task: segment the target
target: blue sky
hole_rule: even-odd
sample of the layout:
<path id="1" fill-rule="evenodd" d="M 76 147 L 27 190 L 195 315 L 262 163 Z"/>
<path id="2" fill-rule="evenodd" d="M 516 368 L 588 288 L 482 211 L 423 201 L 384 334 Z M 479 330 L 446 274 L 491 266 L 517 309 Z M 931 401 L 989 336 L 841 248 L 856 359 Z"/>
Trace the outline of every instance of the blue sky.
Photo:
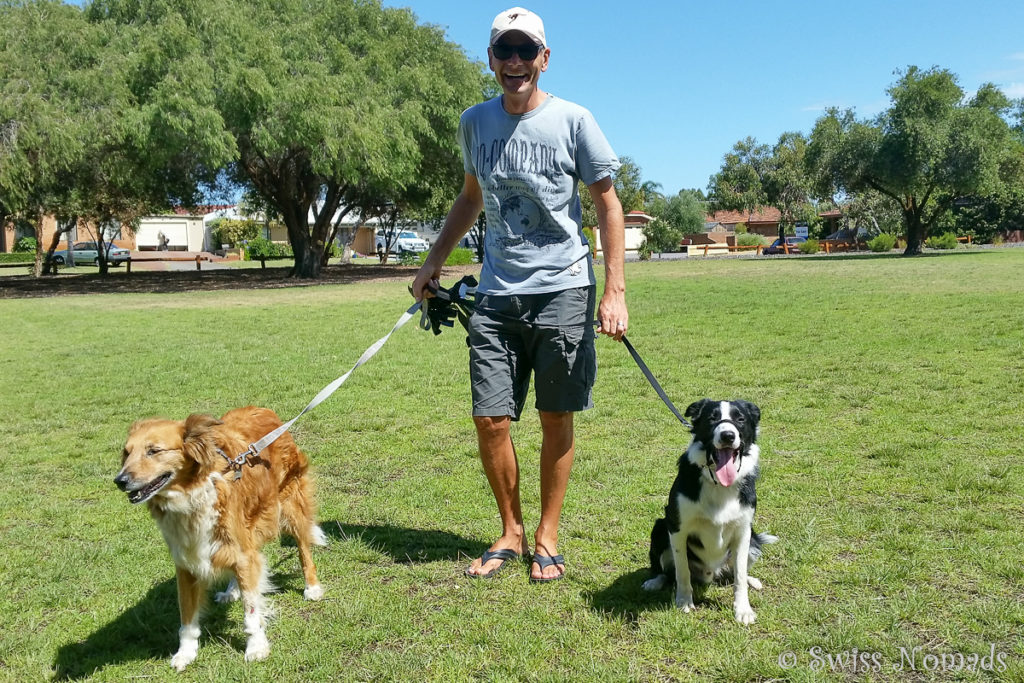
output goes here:
<path id="1" fill-rule="evenodd" d="M 893 72 L 909 65 L 945 67 L 958 75 L 961 87 L 971 92 L 984 82 L 995 82 L 1009 97 L 1024 97 L 1024 0 L 908 2 L 903 0 L 847 2 L 694 2 L 659 0 L 567 2 L 563 0 L 541 0 L 522 4 L 542 16 L 552 53 L 550 68 L 540 79 L 542 89 L 590 108 L 618 154 L 631 156 L 642 168 L 644 179 L 659 182 L 667 194 L 690 187 L 704 188 L 732 144 L 749 135 L 764 143 L 774 143 L 785 130 L 809 133 L 825 106 L 854 107 L 861 118 L 876 114 L 887 106 L 886 88 L 897 79 Z M 449 0 L 383 0 L 386 6 L 410 7 L 422 22 L 438 25 L 473 58 L 485 61 L 489 25 L 498 12 L 513 5 L 508 2 Z"/>

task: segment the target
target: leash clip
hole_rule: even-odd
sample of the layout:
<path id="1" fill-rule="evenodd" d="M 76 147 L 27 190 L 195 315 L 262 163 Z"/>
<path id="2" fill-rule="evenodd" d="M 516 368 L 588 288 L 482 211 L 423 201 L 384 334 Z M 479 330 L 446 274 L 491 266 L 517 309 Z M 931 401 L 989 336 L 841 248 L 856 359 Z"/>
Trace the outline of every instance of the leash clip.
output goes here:
<path id="1" fill-rule="evenodd" d="M 228 469 L 234 472 L 233 480 L 236 481 L 242 478 L 242 470 L 245 465 L 253 466 L 252 460 L 256 459 L 260 453 L 255 449 L 255 444 L 250 444 L 246 450 L 233 459 L 225 453 L 219 447 L 217 450 L 220 455 L 225 458 L 228 464 Z"/>

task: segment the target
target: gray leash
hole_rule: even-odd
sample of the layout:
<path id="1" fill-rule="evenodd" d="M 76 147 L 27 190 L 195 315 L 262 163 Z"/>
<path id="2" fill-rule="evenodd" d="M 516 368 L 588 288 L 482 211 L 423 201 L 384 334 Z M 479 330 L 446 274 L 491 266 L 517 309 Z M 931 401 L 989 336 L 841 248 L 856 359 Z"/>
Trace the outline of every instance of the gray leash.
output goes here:
<path id="1" fill-rule="evenodd" d="M 342 385 L 356 369 L 373 357 L 389 339 L 392 334 L 413 318 L 416 312 L 423 308 L 425 314 L 427 309 L 420 302 L 416 302 L 401 316 L 389 333 L 369 347 L 350 370 L 322 389 L 298 415 L 255 442 L 249 445 L 248 449 L 233 459 L 226 454 L 221 453 L 229 463 L 230 469 L 234 470 L 236 480 L 242 477 L 242 467 L 247 464 L 252 465 L 251 460 L 258 458 L 260 452 L 272 443 L 289 429 L 298 419 L 324 401 Z"/>
<path id="2" fill-rule="evenodd" d="M 622 340 L 638 367 L 664 403 L 681 423 L 688 428 L 692 429 L 692 424 L 686 420 L 674 405 L 651 371 L 641 358 L 627 337 L 623 335 Z"/>

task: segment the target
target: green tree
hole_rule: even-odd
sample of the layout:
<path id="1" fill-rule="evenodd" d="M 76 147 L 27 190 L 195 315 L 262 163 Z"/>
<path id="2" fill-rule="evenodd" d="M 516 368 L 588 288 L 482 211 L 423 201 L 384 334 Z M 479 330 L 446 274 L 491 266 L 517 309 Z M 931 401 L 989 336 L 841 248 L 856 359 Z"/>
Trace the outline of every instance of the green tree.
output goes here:
<path id="1" fill-rule="evenodd" d="M 624 213 L 632 211 L 645 211 L 649 205 L 658 201 L 664 199 L 660 192 L 661 185 L 653 181 L 643 181 L 641 167 L 635 163 L 631 157 L 622 154 L 620 158 L 620 167 L 612 181 Z M 582 208 L 582 225 L 592 227 L 597 225 L 597 216 L 593 201 L 585 185 L 581 182 L 579 188 L 579 192 Z"/>
<path id="2" fill-rule="evenodd" d="M 736 143 L 731 152 L 725 155 L 721 170 L 711 177 L 709 184 L 711 204 L 714 209 L 735 210 L 752 215 L 758 208 L 767 205 L 780 210 L 779 237 L 783 239 L 787 231 L 799 220 L 807 220 L 815 214 L 809 209 L 811 184 L 804 167 L 807 140 L 800 133 L 785 132 L 773 147 L 758 143 L 754 138 L 748 137 Z"/>
<path id="3" fill-rule="evenodd" d="M 767 203 L 768 199 L 764 184 L 769 168 L 768 159 L 770 155 L 770 148 L 766 145 L 760 144 L 752 137 L 747 137 L 734 145 L 732 150 L 724 156 L 721 170 L 712 176 L 709 182 L 709 196 L 712 208 L 716 210 L 730 210 L 741 211 L 749 215 Z"/>
<path id="4" fill-rule="evenodd" d="M 228 135 L 236 152 L 227 172 L 232 183 L 259 196 L 285 223 L 295 259 L 294 276 L 313 278 L 319 274 L 326 247 L 352 197 L 362 197 L 368 187 L 382 190 L 381 204 L 417 184 L 415 197 L 402 197 L 406 205 L 456 191 L 461 177 L 455 131 L 461 111 L 481 98 L 485 80 L 481 65 L 470 62 L 457 46 L 445 40 L 439 27 L 417 25 L 409 10 L 385 9 L 375 0 L 307 0 L 301 3 L 255 0 L 96 0 L 89 15 L 96 21 L 109 20 L 147 32 L 157 29 L 180 32 L 181 41 L 167 40 L 150 56 L 154 76 L 168 80 L 178 61 L 186 61 L 198 76 L 201 101 L 214 105 L 201 136 Z"/>
<path id="5" fill-rule="evenodd" d="M 891 106 L 872 120 L 857 120 L 852 110 L 831 109 L 815 124 L 807 154 L 807 165 L 812 174 L 818 195 L 824 198 L 873 190 L 892 199 L 901 208 L 906 244 L 905 255 L 919 254 L 931 228 L 945 215 L 959 196 L 992 194 L 1004 187 L 1018 166 L 1011 158 L 1016 150 L 1013 133 L 1007 121 L 1012 105 L 992 84 L 983 85 L 972 99 L 966 101 L 953 73 L 939 68 L 924 70 L 911 65 L 888 90 Z"/>
<path id="6" fill-rule="evenodd" d="M 642 169 L 629 157 L 624 155 L 620 159 L 621 166 L 615 175 L 614 182 L 615 189 L 624 213 L 644 208 L 645 186 L 642 176 Z"/>
<path id="7" fill-rule="evenodd" d="M 971 235 L 978 242 L 992 242 L 1002 231 L 1024 230 L 1024 188 L 1013 188 L 1004 192 L 980 197 L 964 197 L 959 199 L 953 207 L 951 223 L 959 234 Z"/>
<path id="8" fill-rule="evenodd" d="M 683 234 L 681 230 L 668 222 L 660 218 L 656 218 L 644 226 L 642 230 L 645 239 L 644 243 L 649 251 L 659 253 L 677 251 Z"/>
<path id="9" fill-rule="evenodd" d="M 89 133 L 81 105 L 78 61 L 89 63 L 91 58 L 82 59 L 82 51 L 92 50 L 79 9 L 54 1 L 42 2 L 3 2 L 0 6 L 0 169 L 0 203 L 4 206 L 5 220 L 18 217 L 32 224 L 36 231 L 36 249 L 35 276 L 42 274 L 44 264 L 43 217 L 54 212 L 62 202 L 67 178 L 84 157 Z"/>
<path id="10" fill-rule="evenodd" d="M 696 234 L 704 232 L 707 214 L 706 205 L 699 192 L 694 190 L 683 190 L 667 200 L 663 209 L 657 216 L 676 229 L 682 235 Z"/>
<path id="11" fill-rule="evenodd" d="M 846 228 L 850 230 L 863 230 L 867 235 L 872 236 L 883 233 L 895 235 L 902 234 L 902 216 L 899 205 L 890 197 L 869 189 L 847 197 L 840 208 Z"/>
<path id="12" fill-rule="evenodd" d="M 0 200 L 9 210 L 32 222 L 39 234 L 44 214 L 57 216 L 59 228 L 44 258 L 45 243 L 38 238 L 36 272 L 40 274 L 61 237 L 77 225 L 86 226 L 97 241 L 106 241 L 111 225 L 128 230 L 142 214 L 181 203 L 192 204 L 200 194 L 199 185 L 211 169 L 230 160 L 231 138 L 202 136 L 208 128 L 202 120 L 211 113 L 202 100 L 203 84 L 186 54 L 168 65 L 173 79 L 154 83 L 154 46 L 169 42 L 181 45 L 188 36 L 87 21 L 79 8 L 48 0 L 0 4 L 0 71 L 3 90 L 0 111 Z M 106 273 L 106 259 L 100 259 L 100 271 Z"/>

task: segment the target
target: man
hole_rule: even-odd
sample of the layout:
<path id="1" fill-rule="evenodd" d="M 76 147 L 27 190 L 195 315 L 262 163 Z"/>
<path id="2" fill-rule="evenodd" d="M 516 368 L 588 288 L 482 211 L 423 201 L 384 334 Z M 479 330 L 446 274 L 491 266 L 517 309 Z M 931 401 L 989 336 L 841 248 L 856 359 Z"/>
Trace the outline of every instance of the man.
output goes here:
<path id="1" fill-rule="evenodd" d="M 464 185 L 428 258 L 414 280 L 412 291 L 417 300 L 429 295 L 429 287 L 437 285 L 445 260 L 484 209 L 487 217 L 483 263 L 469 335 L 474 418 L 482 464 L 496 500 L 503 525 L 503 535 L 465 571 L 471 577 L 489 577 L 528 551 L 520 502 L 519 467 L 509 428 L 523 410 L 531 373 L 535 375 L 536 404 L 542 429 L 541 468 L 541 518 L 535 533 L 531 582 L 560 580 L 565 572 L 565 561 L 557 551 L 559 521 L 574 455 L 573 412 L 591 407 L 591 391 L 596 371 L 593 319 L 596 290 L 590 248 L 582 232 L 578 182 L 586 184 L 597 208 L 607 279 L 598 311 L 599 331 L 619 341 L 628 328 L 624 275 L 624 228 L 622 210 L 611 180 L 620 163 L 588 110 L 541 91 L 537 80 L 548 67 L 550 55 L 541 18 L 526 9 L 514 8 L 498 14 L 492 25 L 488 53 L 490 67 L 503 91 L 501 96 L 464 111 L 458 128 L 465 170 Z"/>

